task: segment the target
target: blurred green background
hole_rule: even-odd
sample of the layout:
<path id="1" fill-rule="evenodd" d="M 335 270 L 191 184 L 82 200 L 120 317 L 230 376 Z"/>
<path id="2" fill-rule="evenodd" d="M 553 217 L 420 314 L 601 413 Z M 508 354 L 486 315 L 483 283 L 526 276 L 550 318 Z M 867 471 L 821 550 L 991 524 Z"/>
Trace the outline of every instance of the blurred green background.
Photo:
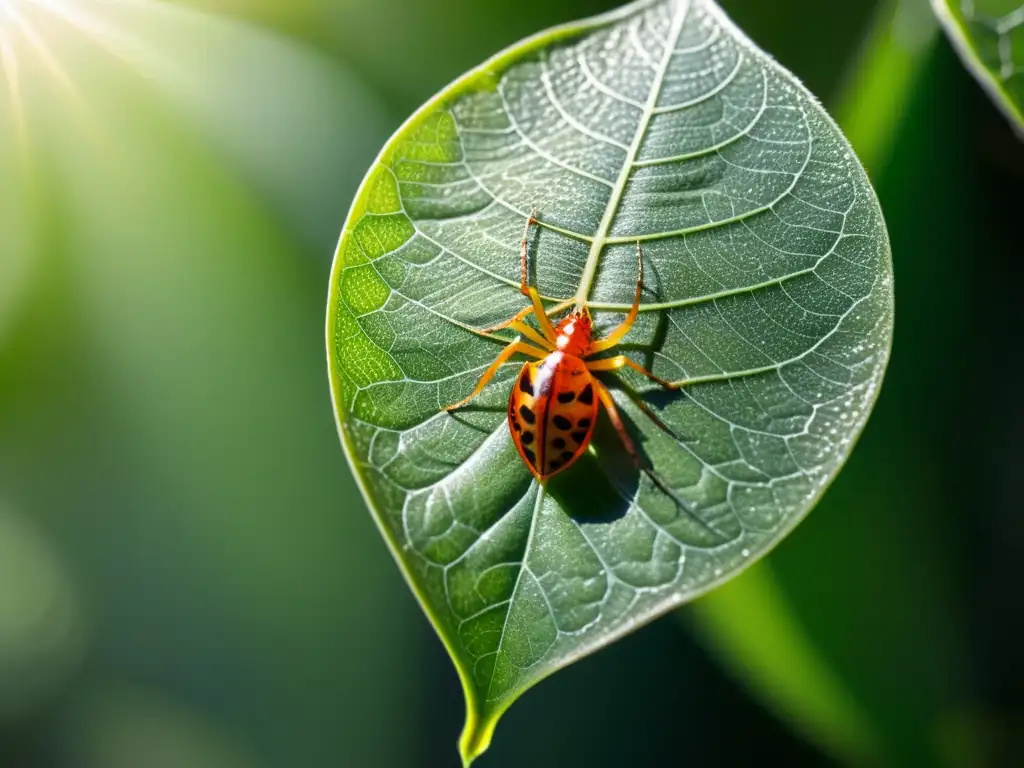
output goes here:
<path id="1" fill-rule="evenodd" d="M 615 6 L 607 0 L 0 0 L 0 727 L 0 765 L 21 768 L 239 768 L 281 766 L 454 766 L 463 706 L 456 676 L 380 539 L 349 474 L 336 436 L 324 368 L 323 321 L 328 269 L 348 205 L 377 150 L 408 113 L 458 74 L 528 33 Z M 480 766 L 783 765 L 1007 766 L 1024 764 L 1024 657 L 1020 653 L 1024 514 L 1017 489 L 1024 413 L 1019 400 L 1021 319 L 1011 275 L 1022 255 L 1017 218 L 1024 207 L 1024 150 L 938 34 L 924 1 L 726 0 L 723 6 L 753 39 L 804 80 L 846 128 L 876 184 L 893 240 L 898 320 L 893 358 L 877 409 L 853 457 L 819 507 L 762 566 L 672 619 L 667 617 L 540 684 L 507 714 Z"/>

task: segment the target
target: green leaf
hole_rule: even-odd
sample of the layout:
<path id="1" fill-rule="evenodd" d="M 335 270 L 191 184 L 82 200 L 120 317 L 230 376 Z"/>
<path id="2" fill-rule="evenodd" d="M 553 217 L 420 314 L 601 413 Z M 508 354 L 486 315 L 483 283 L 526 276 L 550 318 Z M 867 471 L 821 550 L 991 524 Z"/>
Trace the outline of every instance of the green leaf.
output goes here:
<path id="1" fill-rule="evenodd" d="M 1018 133 L 1024 136 L 1024 3 L 1018 0 L 932 0 L 932 6 L 964 64 L 986 90 L 993 101 L 1011 122 Z"/>
<path id="2" fill-rule="evenodd" d="M 402 569 L 453 658 L 466 691 L 468 716 L 460 747 L 466 764 L 486 749 L 498 718 L 519 695 L 547 675 L 723 582 L 766 553 L 806 515 L 844 461 L 876 397 L 889 351 L 892 322 L 891 261 L 882 216 L 866 176 L 833 122 L 796 80 L 745 38 L 710 0 L 647 0 L 598 18 L 545 32 L 494 57 L 423 106 L 387 144 L 361 187 L 343 232 L 332 277 L 326 330 L 331 381 L 342 441 L 369 504 Z M 612 429 L 601 423 L 591 452 L 541 488 L 520 461 L 505 426 L 505 405 L 519 364 L 509 364 L 471 407 L 450 415 L 441 409 L 466 395 L 502 346 L 467 330 L 500 322 L 520 309 L 518 245 L 526 218 L 535 206 L 542 222 L 532 250 L 539 290 L 552 301 L 575 297 L 589 304 L 600 334 L 622 320 L 636 282 L 635 243 L 642 240 L 647 277 L 640 318 L 621 348 L 665 378 L 691 381 L 684 393 L 667 393 L 635 375 L 606 376 L 632 433 L 660 481 L 633 469 Z M 636 392 L 665 424 L 661 429 L 633 403 Z"/>
<path id="3" fill-rule="evenodd" d="M 913 101 L 939 35 L 939 27 L 929 9 L 915 0 L 886 0 L 876 11 L 872 27 L 862 42 L 860 54 L 847 65 L 846 81 L 834 103 L 832 113 L 872 180 L 876 182 L 891 164 L 901 127 L 907 120 L 908 105 Z"/>
<path id="4" fill-rule="evenodd" d="M 726 585 L 694 604 L 689 616 L 708 647 L 758 698 L 841 764 L 852 765 L 875 765 L 881 751 L 875 725 L 815 641 L 770 565 L 770 559 L 760 562 Z"/>

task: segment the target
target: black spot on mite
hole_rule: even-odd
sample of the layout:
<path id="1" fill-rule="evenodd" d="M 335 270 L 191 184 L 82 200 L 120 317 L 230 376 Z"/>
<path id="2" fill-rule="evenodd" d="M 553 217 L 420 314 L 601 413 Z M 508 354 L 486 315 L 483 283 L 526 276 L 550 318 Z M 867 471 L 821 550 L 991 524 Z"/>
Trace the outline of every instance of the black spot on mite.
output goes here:
<path id="1" fill-rule="evenodd" d="M 529 371 L 524 371 L 519 382 L 519 387 L 521 391 L 531 396 L 535 394 L 529 375 Z"/>
<path id="2" fill-rule="evenodd" d="M 578 431 L 571 434 L 572 439 L 576 442 L 582 444 L 585 439 L 586 439 L 587 433 L 583 431 Z"/>
<path id="3" fill-rule="evenodd" d="M 552 446 L 559 450 L 564 449 L 566 445 L 566 441 L 560 437 L 555 437 L 551 442 Z"/>
<path id="4" fill-rule="evenodd" d="M 534 433 L 530 431 L 525 431 L 521 437 L 521 441 L 523 445 L 530 445 L 534 440 Z"/>
<path id="5" fill-rule="evenodd" d="M 578 398 L 580 402 L 588 405 L 592 404 L 594 395 L 592 386 L 589 382 L 579 394 Z"/>
<path id="6" fill-rule="evenodd" d="M 577 426 L 580 429 L 586 429 L 590 427 L 591 422 L 590 418 L 585 418 L 578 419 Z"/>
<path id="7" fill-rule="evenodd" d="M 525 457 L 530 465 L 535 466 L 536 464 L 536 455 L 531 449 L 527 448 L 523 448 L 523 453 Z"/>
<path id="8" fill-rule="evenodd" d="M 563 466 L 563 462 L 556 460 L 552 460 L 549 464 L 549 471 L 553 472 L 557 470 Z"/>
<path id="9" fill-rule="evenodd" d="M 566 461 L 570 460 L 574 455 L 572 451 L 566 451 L 562 453 L 562 459 Z"/>
<path id="10" fill-rule="evenodd" d="M 568 430 L 572 428 L 572 424 L 569 419 L 559 414 L 554 416 L 552 420 L 555 426 L 562 430 Z"/>
<path id="11" fill-rule="evenodd" d="M 557 394 L 557 399 L 560 403 L 565 404 L 572 402 L 575 398 L 575 393 L 571 391 L 564 391 Z"/>
<path id="12" fill-rule="evenodd" d="M 518 420 L 513 417 L 511 420 L 511 424 L 513 429 L 518 432 L 522 431 L 522 426 Z"/>
<path id="13" fill-rule="evenodd" d="M 525 404 L 520 406 L 519 410 L 519 414 L 527 424 L 533 425 L 536 421 L 536 417 L 533 411 Z"/>

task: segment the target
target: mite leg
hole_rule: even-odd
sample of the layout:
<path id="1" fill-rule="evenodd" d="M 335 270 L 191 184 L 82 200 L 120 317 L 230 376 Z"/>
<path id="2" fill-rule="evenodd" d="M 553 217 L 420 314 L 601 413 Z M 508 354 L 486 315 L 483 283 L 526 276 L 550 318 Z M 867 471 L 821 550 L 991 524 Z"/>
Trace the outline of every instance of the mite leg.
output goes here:
<path id="1" fill-rule="evenodd" d="M 529 285 L 528 263 L 529 237 L 530 229 L 532 225 L 539 223 L 536 217 L 536 211 L 534 208 L 526 223 L 522 240 L 520 257 L 521 265 L 521 292 L 531 300 L 533 310 L 542 331 L 553 347 L 557 337 L 554 329 L 548 317 L 536 286 Z"/>
<path id="2" fill-rule="evenodd" d="M 533 208 L 526 222 L 521 243 L 520 261 L 521 263 L 521 291 L 524 296 L 529 296 L 528 254 L 530 227 L 538 222 L 536 216 L 536 208 Z"/>
<path id="3" fill-rule="evenodd" d="M 512 317 L 495 325 L 485 328 L 478 328 L 452 320 L 456 325 L 472 333 L 489 339 L 507 342 L 504 338 L 492 335 L 496 331 L 508 328 L 514 329 L 536 344 L 553 352 L 555 348 L 554 336 L 550 339 L 542 335 L 535 329 L 525 324 L 524 319 L 536 311 L 532 304 Z M 563 310 L 573 303 L 574 299 L 570 299 L 558 303 L 545 311 L 547 316 Z"/>
<path id="4" fill-rule="evenodd" d="M 535 329 L 523 322 L 517 321 L 508 324 L 508 327 L 518 332 L 529 340 L 544 349 L 552 352 L 555 348 L 551 341 L 537 332 Z"/>
<path id="5" fill-rule="evenodd" d="M 545 338 L 549 340 L 549 343 L 553 348 L 556 343 L 557 334 L 545 310 L 537 288 L 535 286 L 531 286 L 528 291 L 533 307 L 535 317 Z"/>
<path id="6" fill-rule="evenodd" d="M 492 335 L 494 331 L 510 328 L 518 332 L 530 341 L 549 351 L 555 351 L 555 344 L 540 333 L 535 329 L 524 322 L 524 318 L 534 311 L 534 307 L 528 306 L 511 318 L 496 325 L 484 329 L 480 329 L 460 323 L 455 324 L 485 338 L 495 339 L 508 342 L 501 337 Z"/>
<path id="7" fill-rule="evenodd" d="M 522 353 L 540 359 L 546 357 L 549 353 L 545 350 L 540 349 L 518 339 L 507 345 L 484 373 L 473 390 L 466 398 L 444 408 L 445 411 L 452 411 L 462 407 L 478 396 L 503 364 L 507 362 L 515 353 Z"/>
<path id="8" fill-rule="evenodd" d="M 525 308 L 509 319 L 490 327 L 478 330 L 482 333 L 487 333 L 509 327 L 518 322 L 523 320 L 532 313 L 536 311 L 534 306 L 532 304 Z M 570 306 L 576 299 L 570 298 L 550 307 L 545 310 L 545 314 L 549 316 L 564 310 Z"/>
<path id="9" fill-rule="evenodd" d="M 554 351 L 557 335 L 547 315 L 563 310 L 573 303 L 574 299 L 567 300 L 545 309 L 538 290 L 528 284 L 528 262 L 529 232 L 532 225 L 538 223 L 533 210 L 526 223 L 521 244 L 521 292 L 531 300 L 531 304 L 509 319 L 484 329 L 480 329 L 464 326 L 469 330 L 480 335 L 489 336 L 492 332 L 506 328 L 513 328 L 533 342 Z M 531 313 L 535 314 L 541 329 L 541 335 L 523 322 Z"/>
<path id="10" fill-rule="evenodd" d="M 626 450 L 637 467 L 641 467 L 642 463 L 636 448 L 623 423 L 612 395 L 604 383 L 595 378 L 592 380 L 598 394 L 599 399 L 606 411 L 610 420 Z"/>
<path id="11" fill-rule="evenodd" d="M 612 357 L 598 360 L 591 360 L 585 361 L 586 368 L 592 371 L 615 371 L 627 367 L 633 369 L 668 389 L 678 389 L 684 387 L 689 382 L 685 380 L 670 382 L 657 376 L 625 355 L 617 355 Z"/>
<path id="12" fill-rule="evenodd" d="M 678 442 L 682 442 L 683 438 L 678 435 L 658 414 L 654 412 L 640 396 L 639 394 L 627 387 L 623 387 L 622 391 L 627 395 L 637 408 L 643 412 L 653 423 L 669 436 Z"/>
<path id="13" fill-rule="evenodd" d="M 673 500 L 686 515 L 692 519 L 706 531 L 714 536 L 721 538 L 726 538 L 724 534 L 702 520 L 691 508 L 661 477 L 652 467 L 646 466 L 636 449 L 626 430 L 610 392 L 604 384 L 595 378 L 593 381 L 598 393 L 599 398 L 606 411 L 624 446 L 638 469 L 650 478 L 653 483 L 667 496 Z M 644 412 L 650 414 L 645 407 Z M 655 419 L 658 424 L 661 419 Z"/>
<path id="14" fill-rule="evenodd" d="M 624 321 L 604 338 L 591 345 L 590 353 L 593 354 L 610 349 L 620 342 L 627 334 L 636 320 L 639 310 L 643 284 L 643 263 L 641 245 L 637 240 L 638 277 L 632 305 Z"/>

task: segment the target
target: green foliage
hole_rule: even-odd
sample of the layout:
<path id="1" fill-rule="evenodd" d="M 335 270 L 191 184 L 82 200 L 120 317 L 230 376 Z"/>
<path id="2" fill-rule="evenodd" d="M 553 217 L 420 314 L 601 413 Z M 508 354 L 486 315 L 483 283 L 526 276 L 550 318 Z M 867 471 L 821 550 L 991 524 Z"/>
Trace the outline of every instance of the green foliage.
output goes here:
<path id="1" fill-rule="evenodd" d="M 994 102 L 1013 124 L 1018 132 L 1024 136 L 1024 5 L 1018 0 L 931 0 L 934 9 L 965 65 L 985 89 Z"/>
<path id="2" fill-rule="evenodd" d="M 891 341 L 892 289 L 888 241 L 872 188 L 841 134 L 810 94 L 731 25 L 712 2 L 644 1 L 603 17 L 544 33 L 487 61 L 423 107 L 389 142 L 365 181 L 349 216 L 334 265 L 327 330 L 332 382 L 343 442 L 381 528 L 464 680 L 469 712 L 461 747 L 467 763 L 486 748 L 498 717 L 521 693 L 545 676 L 729 578 L 769 550 L 807 513 L 844 461 L 876 397 Z M 624 348 L 663 377 L 691 382 L 685 394 L 669 395 L 630 375 L 618 381 L 614 396 L 664 486 L 633 470 L 609 430 L 600 431 L 592 453 L 544 487 L 536 485 L 516 454 L 503 422 L 514 364 L 471 407 L 452 416 L 440 410 L 466 394 L 501 347 L 466 330 L 499 322 L 519 309 L 517 246 L 527 214 L 535 206 L 543 223 L 533 252 L 538 286 L 551 301 L 574 297 L 588 302 L 601 329 L 620 321 L 635 284 L 635 241 L 643 241 L 648 279 L 640 318 Z M 660 430 L 633 402 L 637 391 L 667 426 Z"/>
<path id="3" fill-rule="evenodd" d="M 696 603 L 688 616 L 709 647 L 759 696 L 845 765 L 878 764 L 881 750 L 878 735 L 869 714 L 861 707 L 804 626 L 783 586 L 766 559 Z"/>

